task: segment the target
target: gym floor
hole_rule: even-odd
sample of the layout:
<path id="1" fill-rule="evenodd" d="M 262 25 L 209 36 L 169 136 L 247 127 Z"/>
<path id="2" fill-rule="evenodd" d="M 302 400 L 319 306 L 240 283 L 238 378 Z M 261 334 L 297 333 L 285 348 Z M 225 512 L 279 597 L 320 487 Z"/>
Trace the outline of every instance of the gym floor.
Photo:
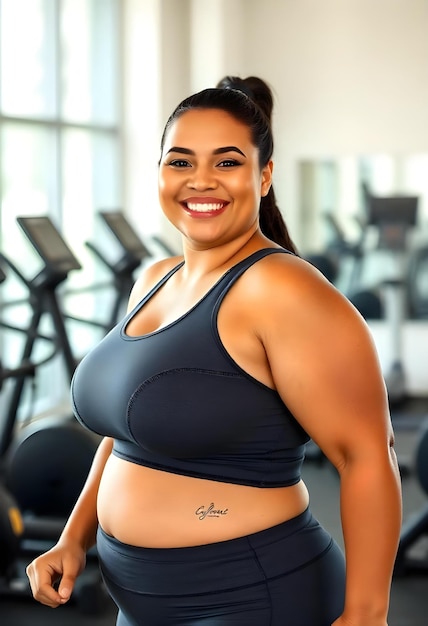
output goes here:
<path id="1" fill-rule="evenodd" d="M 3 596 L 0 600 L 0 622 L 2 626 L 82 626 L 115 626 L 116 609 L 108 596 L 101 599 L 102 610 L 95 614 L 84 613 L 75 603 L 53 610 L 39 605 L 30 599 L 14 598 Z M 418 437 L 418 429 L 423 420 L 428 417 L 428 399 L 414 400 L 405 406 L 393 411 L 393 419 L 396 435 L 396 447 L 400 462 L 409 467 L 409 472 L 404 473 L 402 481 L 403 489 L 404 519 L 428 506 L 427 496 L 422 490 L 412 469 L 412 465 Z M 415 545 L 419 554 L 426 555 L 427 561 L 426 572 L 393 579 L 389 622 L 389 626 L 426 626 L 428 607 L 428 548 L 423 539 Z M 311 494 L 311 507 L 314 513 L 342 546 L 343 544 L 340 528 L 339 505 L 338 499 L 339 485 L 337 476 L 329 463 L 308 459 L 304 467 L 304 477 Z"/>

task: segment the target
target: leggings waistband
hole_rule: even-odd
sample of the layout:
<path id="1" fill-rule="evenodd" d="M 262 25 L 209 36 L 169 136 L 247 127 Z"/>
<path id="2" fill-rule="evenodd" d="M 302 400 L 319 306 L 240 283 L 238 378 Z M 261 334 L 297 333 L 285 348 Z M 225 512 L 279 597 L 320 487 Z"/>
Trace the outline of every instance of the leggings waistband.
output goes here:
<path id="1" fill-rule="evenodd" d="M 285 538 L 300 530 L 309 524 L 313 518 L 310 510 L 306 509 L 298 516 L 274 526 L 245 536 L 223 541 L 187 547 L 167 548 L 150 548 L 135 546 L 123 543 L 105 532 L 100 526 L 99 532 L 109 544 L 121 554 L 134 558 L 152 559 L 158 562 L 170 562 L 181 561 L 184 557 L 187 562 L 213 557 L 219 558 L 223 555 L 228 557 L 247 549 L 249 540 L 254 548 L 259 548 L 269 545 Z"/>
<path id="2" fill-rule="evenodd" d="M 102 528 L 98 529 L 97 545 L 101 568 L 105 577 L 124 588 L 138 592 L 158 595 L 167 594 L 185 594 L 189 592 L 189 577 L 192 581 L 192 593 L 205 593 L 224 588 L 226 579 L 228 589 L 257 584 L 263 580 L 274 578 L 295 571 L 318 557 L 329 548 L 333 540 L 307 509 L 301 514 L 276 526 L 239 538 L 197 546 L 178 548 L 151 548 L 137 547 L 125 544 L 106 534 Z"/>

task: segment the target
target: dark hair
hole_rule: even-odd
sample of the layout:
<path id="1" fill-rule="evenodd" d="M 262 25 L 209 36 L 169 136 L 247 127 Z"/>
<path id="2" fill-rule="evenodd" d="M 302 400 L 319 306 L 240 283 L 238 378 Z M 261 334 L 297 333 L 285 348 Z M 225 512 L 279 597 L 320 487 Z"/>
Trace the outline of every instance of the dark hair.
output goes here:
<path id="1" fill-rule="evenodd" d="M 264 80 L 254 76 L 250 76 L 244 79 L 236 76 L 225 76 L 220 80 L 216 86 L 218 88 L 235 89 L 243 92 L 260 107 L 265 115 L 268 119 L 270 124 L 272 124 L 272 117 L 274 101 L 273 98 L 272 90 Z"/>
<path id="2" fill-rule="evenodd" d="M 241 89 L 227 86 L 206 89 L 190 96 L 181 102 L 172 113 L 167 121 L 161 140 L 161 150 L 163 150 L 166 135 L 171 125 L 186 112 L 195 109 L 218 109 L 226 112 L 249 128 L 253 144 L 259 149 L 259 163 L 261 168 L 265 167 L 271 159 L 273 152 L 273 139 L 270 120 L 270 115 L 274 101 L 271 95 L 270 114 L 269 107 L 265 110 L 258 105 L 252 97 Z M 277 205 L 272 185 L 267 196 L 261 198 L 260 209 L 260 228 L 266 236 L 292 252 L 297 252 L 288 232 L 287 228 Z M 267 98 L 265 103 L 269 103 Z"/>
<path id="3" fill-rule="evenodd" d="M 216 86 L 219 88 L 239 90 L 247 95 L 262 111 L 268 120 L 271 130 L 272 128 L 272 117 L 274 101 L 272 90 L 268 84 L 260 78 L 255 76 L 250 76 L 244 79 L 237 76 L 231 76 L 229 75 L 222 78 Z M 266 197 L 262 198 L 260 208 L 260 226 L 263 233 L 271 239 L 275 241 L 287 249 L 292 251 L 297 254 L 297 249 L 290 236 L 281 212 L 277 203 L 273 186 L 271 186 L 270 190 Z"/>

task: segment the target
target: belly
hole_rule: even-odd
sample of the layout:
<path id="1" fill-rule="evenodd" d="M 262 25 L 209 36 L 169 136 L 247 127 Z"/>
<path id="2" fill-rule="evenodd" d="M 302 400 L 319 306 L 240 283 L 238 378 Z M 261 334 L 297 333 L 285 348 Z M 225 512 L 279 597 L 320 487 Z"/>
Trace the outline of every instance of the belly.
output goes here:
<path id="1" fill-rule="evenodd" d="M 98 495 L 98 520 L 104 531 L 126 544 L 145 547 L 183 547 L 223 541 L 255 532 L 280 523 L 301 513 L 308 505 L 308 495 L 305 485 L 301 482 L 291 487 L 262 489 L 188 477 L 156 470 L 128 462 L 112 455 L 107 461 L 100 484 Z"/>

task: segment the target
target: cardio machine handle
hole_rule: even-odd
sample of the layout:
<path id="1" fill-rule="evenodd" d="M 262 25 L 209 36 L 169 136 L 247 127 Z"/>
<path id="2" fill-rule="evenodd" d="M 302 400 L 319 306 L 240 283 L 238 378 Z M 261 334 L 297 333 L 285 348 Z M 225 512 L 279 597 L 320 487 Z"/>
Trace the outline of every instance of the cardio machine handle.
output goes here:
<path id="1" fill-rule="evenodd" d="M 36 365 L 29 361 L 25 361 L 19 366 L 15 368 L 3 368 L 1 361 L 0 362 L 0 389 L 1 391 L 3 381 L 8 378 L 29 377 L 33 377 L 35 374 Z"/>

